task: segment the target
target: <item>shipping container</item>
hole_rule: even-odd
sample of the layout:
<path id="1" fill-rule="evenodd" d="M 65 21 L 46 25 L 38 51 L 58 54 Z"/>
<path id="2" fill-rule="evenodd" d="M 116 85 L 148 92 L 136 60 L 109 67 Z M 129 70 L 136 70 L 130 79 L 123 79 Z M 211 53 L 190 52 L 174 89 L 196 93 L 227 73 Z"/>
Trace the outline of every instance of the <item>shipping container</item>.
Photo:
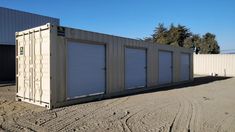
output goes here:
<path id="1" fill-rule="evenodd" d="M 192 50 L 186 48 L 155 44 L 138 40 L 93 32 L 47 24 L 42 26 L 16 33 L 16 46 L 17 90 L 16 99 L 46 107 L 50 109 L 63 106 L 77 103 L 129 94 L 152 89 L 156 89 L 165 86 L 188 82 L 193 80 L 193 61 Z"/>

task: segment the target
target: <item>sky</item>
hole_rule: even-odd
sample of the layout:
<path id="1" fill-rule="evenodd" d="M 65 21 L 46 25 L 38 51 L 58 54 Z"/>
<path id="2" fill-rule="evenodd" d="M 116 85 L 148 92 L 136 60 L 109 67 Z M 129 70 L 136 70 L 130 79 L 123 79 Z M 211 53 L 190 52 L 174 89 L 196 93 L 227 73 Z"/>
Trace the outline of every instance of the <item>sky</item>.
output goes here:
<path id="1" fill-rule="evenodd" d="M 92 31 L 109 34 L 132 38 L 142 38 L 150 36 L 155 28 L 160 23 L 164 23 L 165 26 L 169 26 L 171 23 L 184 25 L 190 29 L 192 33 L 203 35 L 207 32 L 215 34 L 222 51 L 235 49 L 235 0 L 0 0 L 0 6 L 43 15 L 59 18 L 62 26 L 77 28 Z"/>

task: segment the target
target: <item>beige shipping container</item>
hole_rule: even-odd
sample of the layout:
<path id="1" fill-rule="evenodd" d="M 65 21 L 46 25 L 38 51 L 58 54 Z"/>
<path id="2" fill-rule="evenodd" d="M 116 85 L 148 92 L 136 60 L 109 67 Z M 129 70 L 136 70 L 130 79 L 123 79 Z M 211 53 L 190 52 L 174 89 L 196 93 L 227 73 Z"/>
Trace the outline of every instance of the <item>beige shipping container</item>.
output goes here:
<path id="1" fill-rule="evenodd" d="M 64 27 L 56 26 L 49 24 L 16 33 L 16 76 L 17 90 L 16 99 L 42 106 L 50 109 L 67 105 L 94 100 L 128 94 L 162 87 L 192 81 L 193 79 L 193 51 L 189 49 L 165 45 L 159 45 L 138 40 L 87 31 Z"/>

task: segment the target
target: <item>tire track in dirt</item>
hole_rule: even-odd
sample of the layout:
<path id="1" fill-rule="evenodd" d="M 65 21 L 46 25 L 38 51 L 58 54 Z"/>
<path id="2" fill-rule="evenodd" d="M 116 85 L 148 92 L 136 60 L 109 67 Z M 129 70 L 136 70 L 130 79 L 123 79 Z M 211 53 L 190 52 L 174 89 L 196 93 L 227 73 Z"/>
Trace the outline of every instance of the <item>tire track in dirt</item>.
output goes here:
<path id="1" fill-rule="evenodd" d="M 230 109 L 231 105 L 229 106 L 227 106 L 227 102 L 224 102 L 224 104 L 217 103 L 220 105 L 218 108 L 221 107 L 223 108 L 221 112 L 221 110 L 216 110 L 212 112 L 214 113 L 210 113 L 210 108 L 209 110 L 205 110 L 203 111 L 207 114 L 204 114 L 205 117 L 202 126 L 203 131 L 211 131 L 224 132 L 226 131 L 231 132 L 235 130 L 235 115 L 234 110 L 232 110 Z M 215 105 L 214 102 L 218 102 L 222 100 L 222 99 L 226 99 L 228 97 L 222 97 L 219 99 L 215 99 L 216 95 L 215 93 L 214 97 L 209 97 L 204 96 L 204 105 L 210 105 L 211 109 L 212 108 L 216 107 L 216 103 Z M 218 98 L 218 95 L 217 96 Z M 231 129 L 232 128 L 234 129 Z"/>
<path id="2" fill-rule="evenodd" d="M 139 121 L 141 124 L 140 126 L 144 127 L 146 131 L 149 129 L 156 131 L 160 131 L 161 129 L 165 130 L 163 129 L 168 129 L 167 126 L 168 122 L 163 118 L 173 118 L 169 115 L 165 116 L 162 116 L 163 113 L 172 107 L 177 107 L 177 104 L 170 102 L 172 103 L 166 104 L 164 105 L 166 106 L 158 107 L 154 108 L 149 111 L 141 116 L 143 117 L 139 119 Z M 154 127 L 153 124 L 148 120 L 152 120 L 150 119 L 153 118 L 156 120 L 157 124 L 155 123 Z"/>
<path id="3" fill-rule="evenodd" d="M 124 106 L 121 108 L 116 109 L 114 108 L 115 109 L 117 113 L 123 113 L 121 112 L 125 111 L 125 113 L 123 116 L 122 114 L 118 116 L 115 117 L 113 116 L 108 117 L 112 119 L 108 119 L 113 121 L 111 122 L 120 122 L 120 126 L 124 132 L 131 132 L 132 130 L 128 124 L 129 123 L 127 123 L 130 118 L 136 114 L 141 111 L 143 111 L 143 108 L 139 106 L 138 102 L 137 104 L 135 104 L 131 106 L 127 105 L 128 106 Z M 148 107 L 149 104 L 146 104 L 143 106 Z M 128 102 L 131 103 L 133 102 Z M 136 111 L 138 112 L 135 112 Z"/>
<path id="4" fill-rule="evenodd" d="M 108 104 L 104 104 L 104 106 L 99 106 L 102 105 L 97 103 L 92 105 L 93 107 L 93 109 L 90 109 L 86 107 L 78 107 L 74 106 L 70 107 L 66 107 L 66 108 L 60 111 L 61 110 L 56 110 L 56 109 L 51 111 L 47 111 L 45 112 L 49 114 L 45 114 L 48 115 L 53 115 L 55 112 L 57 116 L 54 118 L 49 118 L 52 116 L 45 116 L 44 111 L 44 113 L 39 113 L 34 117 L 36 122 L 37 121 L 43 120 L 44 117 L 47 120 L 42 123 L 37 125 L 40 125 L 46 129 L 48 131 L 56 131 L 62 128 L 67 124 L 74 122 L 74 120 L 73 119 L 79 115 L 81 115 L 81 109 L 86 109 L 86 112 L 92 111 L 90 110 L 96 111 L 96 110 L 101 109 L 107 105 Z M 33 122 L 31 123 L 35 126 L 36 125 L 35 122 Z M 44 115 L 43 117 L 40 117 L 40 115 Z M 99 108 L 95 108 L 95 110 L 94 109 L 94 107 L 97 107 Z M 112 103 L 116 101 L 116 100 L 112 102 L 110 103 Z M 85 106 L 87 106 L 86 104 Z M 62 113 L 59 113 L 60 112 Z"/>
<path id="5" fill-rule="evenodd" d="M 112 105 L 115 105 L 116 101 L 117 102 L 123 101 L 119 99 L 114 99 L 116 100 L 112 101 L 113 102 L 107 101 L 102 104 L 104 104 L 102 107 L 100 102 L 97 102 L 95 105 L 94 102 L 91 106 L 91 108 L 87 107 L 81 108 L 83 107 L 76 107 L 70 108 L 72 107 L 66 108 L 70 110 L 68 111 L 62 110 L 62 111 L 59 115 L 57 111 L 57 117 L 53 119 L 48 120 L 48 122 L 44 122 L 41 126 L 45 128 L 47 128 L 48 131 L 57 131 L 64 128 L 65 127 L 72 124 L 78 120 L 79 119 L 84 118 L 90 115 L 94 114 L 101 109 L 103 109 Z M 41 113 L 36 116 L 35 117 L 36 120 L 38 120 L 42 119 L 42 117 L 38 117 L 38 115 L 43 115 L 45 114 Z M 55 110 L 48 112 L 48 114 L 52 114 L 54 111 Z M 32 123 L 32 124 L 36 125 L 33 123 Z M 94 108 L 97 107 L 99 108 Z M 85 106 L 87 106 L 86 104 Z"/>
<path id="6" fill-rule="evenodd" d="M 30 128 L 25 127 L 19 124 L 17 121 L 22 115 L 26 115 L 32 113 L 34 110 L 36 113 L 37 109 L 32 110 L 32 107 L 28 104 L 26 104 L 21 102 L 9 101 L 11 100 L 7 101 L 6 102 L 6 103 L 0 105 L 1 108 L 4 109 L 5 113 L 3 117 L 4 118 L 4 122 L 2 124 L 2 128 L 6 130 L 7 131 L 17 131 L 30 130 Z M 34 105 L 33 108 L 35 108 Z"/>
<path id="7" fill-rule="evenodd" d="M 40 112 L 35 115 L 31 114 L 24 114 L 25 116 L 19 120 L 17 121 L 19 125 L 25 128 L 33 128 L 37 131 L 42 130 L 47 131 L 45 130 L 49 131 L 51 129 L 52 131 L 54 127 L 60 128 L 60 126 L 64 127 L 63 126 L 64 123 L 68 124 L 67 123 L 63 121 L 65 120 L 69 121 L 68 125 L 69 124 L 72 122 L 74 122 L 74 120 L 71 120 L 77 115 L 81 115 L 80 111 L 78 110 L 83 107 L 83 111 L 88 112 L 87 107 L 90 104 L 85 104 L 81 105 L 80 105 L 77 107 L 70 108 L 72 107 L 56 109 L 52 111 L 47 110 L 47 111 Z M 116 99 L 110 103 L 106 104 L 105 102 L 105 105 L 100 107 L 101 103 L 100 105 L 100 102 L 95 103 L 91 103 L 92 109 L 90 109 L 94 112 L 90 114 L 94 114 L 95 111 L 96 111 L 116 102 L 117 101 L 119 101 Z M 58 113 L 56 112 L 61 112 L 58 117 L 58 119 L 56 115 L 56 117 L 52 119 L 53 115 L 52 117 L 51 115 Z M 97 107 L 100 106 L 95 110 L 94 110 L 94 106 L 96 105 Z M 62 125 L 60 122 L 60 121 L 63 123 Z M 86 111 L 84 110 L 85 108 L 86 110 Z M 46 121 L 44 119 L 45 117 Z M 84 114 L 86 114 L 85 112 Z"/>
<path id="8" fill-rule="evenodd" d="M 80 123 L 76 123 L 68 126 L 69 129 L 78 127 L 77 130 L 84 131 L 90 128 L 86 126 L 90 123 L 92 122 L 89 121 L 94 120 L 98 120 L 103 126 L 104 127 L 109 127 L 106 129 L 108 129 L 113 126 L 117 127 L 122 129 L 122 131 L 130 131 L 127 126 L 123 123 L 124 118 L 128 116 L 132 110 L 132 108 L 139 106 L 140 105 L 135 104 L 131 106 L 130 105 L 131 102 L 128 101 L 129 97 L 128 97 L 126 101 L 121 102 L 117 105 L 114 105 L 96 113 L 90 117 L 80 119 Z M 125 111 L 124 114 L 123 113 L 122 115 L 123 111 Z M 94 124 L 99 124 L 100 123 L 96 123 Z M 67 131 L 67 129 L 62 129 L 65 130 Z M 98 126 L 93 126 L 96 127 Z M 121 131 L 120 129 L 118 130 Z"/>
<path id="9" fill-rule="evenodd" d="M 222 116 L 218 113 L 215 114 L 220 115 L 220 119 L 218 121 L 217 116 L 210 116 L 210 118 L 206 118 L 206 119 L 203 123 L 202 125 L 203 129 L 203 131 L 217 131 L 217 132 L 221 130 L 221 127 L 222 129 L 226 120 L 226 119 L 227 118 Z"/>
<path id="10" fill-rule="evenodd" d="M 18 124 L 24 128 L 29 128 L 29 129 L 33 128 L 34 130 L 39 131 L 44 130 L 42 131 L 47 131 L 46 127 L 42 125 L 48 122 L 46 121 L 52 121 L 52 126 L 58 122 L 53 121 L 54 118 L 52 119 L 53 116 L 50 116 L 57 113 L 57 112 L 61 112 L 60 116 L 67 116 L 67 114 L 66 113 L 69 113 L 74 114 L 74 113 L 70 112 L 74 110 L 74 112 L 79 114 L 79 112 L 76 112 L 77 108 L 77 107 L 71 108 L 71 107 L 69 108 L 64 108 L 56 109 L 52 111 L 47 110 L 42 112 L 37 112 L 39 113 L 34 114 L 35 112 L 32 113 L 26 112 L 23 114 L 21 115 L 25 115 L 20 118 L 20 119 L 16 121 Z M 84 109 L 86 109 L 87 104 L 83 105 L 78 106 L 80 107 L 83 107 L 84 105 Z M 98 106 L 100 106 L 100 102 L 99 104 L 95 104 Z M 94 103 L 93 106 L 95 105 Z M 45 117 L 45 121 L 44 119 Z M 47 123 L 46 125 L 48 125 Z"/>
<path id="11" fill-rule="evenodd" d="M 180 106 L 178 111 L 174 118 L 170 127 L 169 131 L 199 131 L 197 132 L 203 131 L 202 126 L 202 112 L 201 107 L 202 107 L 198 101 L 189 94 L 187 93 L 186 95 L 183 91 L 181 94 L 180 92 L 179 98 Z"/>
<path id="12" fill-rule="evenodd" d="M 138 111 L 129 117 L 128 118 L 125 123 L 128 125 L 131 130 L 136 131 L 140 131 L 138 130 L 145 131 L 159 131 L 168 130 L 169 125 L 167 125 L 168 123 L 166 120 L 166 118 L 173 118 L 173 115 L 175 114 L 171 114 L 167 116 L 161 116 L 164 115 L 165 111 L 169 111 L 169 109 L 171 109 L 178 105 L 176 101 L 172 101 L 166 98 L 160 102 L 156 102 L 154 100 L 154 99 L 145 106 L 144 106 L 139 109 L 142 109 Z M 155 100 L 158 100 L 156 97 Z M 153 102 L 154 102 L 156 103 L 150 103 Z M 151 109 L 146 109 L 149 108 Z M 171 112 L 173 113 L 175 112 Z"/>
<path id="13" fill-rule="evenodd" d="M 233 122 L 234 119 L 235 121 L 235 118 L 232 116 L 229 117 L 228 115 L 227 117 L 225 117 L 216 123 L 214 127 L 214 131 L 221 132 L 228 131 L 226 130 L 230 128 L 229 127 L 225 125 L 231 124 L 228 122 Z"/>
<path id="14" fill-rule="evenodd" d="M 135 106 L 122 108 L 124 109 L 125 112 L 126 111 L 124 115 L 125 116 L 117 117 L 116 116 L 115 121 L 119 121 L 121 124 L 121 126 L 124 131 L 124 132 L 128 131 L 126 132 L 132 132 L 132 130 L 129 124 L 128 125 L 129 119 L 130 119 L 134 116 L 140 112 L 144 110 L 144 108 L 138 108 L 138 105 L 135 105 Z M 124 111 L 123 110 L 119 110 L 116 112 L 118 112 Z"/>
<path id="15" fill-rule="evenodd" d="M 154 99 L 156 96 L 153 94 L 148 95 L 148 97 L 151 98 L 149 96 L 153 96 L 154 98 L 149 101 L 146 104 L 145 100 L 140 100 L 140 102 L 136 101 L 137 98 L 138 100 L 138 95 L 137 97 L 133 97 L 129 98 L 132 99 L 125 103 L 123 103 L 119 106 L 118 104 L 118 108 L 114 107 L 111 107 L 113 108 L 107 110 L 102 113 L 100 113 L 101 115 L 100 117 L 99 113 L 95 115 L 90 119 L 94 120 L 99 119 L 99 121 L 101 120 L 103 124 L 105 124 L 107 127 L 107 124 L 115 125 L 120 124 L 120 126 L 116 126 L 122 128 L 122 130 L 129 131 L 127 127 L 128 125 L 129 127 L 128 123 L 127 126 L 125 125 L 124 118 L 125 117 L 129 117 L 130 116 L 137 111 L 141 109 L 150 108 L 156 104 L 152 102 L 155 102 Z M 113 117 L 111 113 L 110 115 L 110 111 L 115 111 L 116 115 L 114 116 Z M 119 113 L 123 113 L 123 111 L 128 112 L 129 110 L 129 112 L 128 116 L 124 115 L 126 114 L 121 114 Z M 85 127 L 89 122 L 89 120 L 84 121 L 86 122 Z M 85 124 L 79 124 L 81 125 L 77 125 L 74 127 L 80 126 Z M 118 115 L 118 114 L 122 117 L 115 116 Z M 86 128 L 82 129 L 83 130 L 86 130 Z M 158 103 L 163 103 L 161 102 L 157 102 Z M 115 122 L 115 124 L 111 123 L 114 122 Z M 118 122 L 122 122 L 121 124 Z M 106 118 L 103 120 L 101 119 Z M 106 113 L 108 114 L 103 114 Z M 130 126 L 129 128 L 131 129 Z M 121 131 L 120 129 L 119 131 Z"/>
<path id="16" fill-rule="evenodd" d="M 169 131 L 171 132 L 172 130 L 172 132 L 177 131 L 181 132 L 182 131 L 190 131 L 190 124 L 192 117 L 192 112 L 193 110 L 191 102 L 189 102 L 189 101 L 186 97 L 181 94 L 181 97 L 177 98 L 179 99 L 180 105 L 178 112 L 175 118 L 171 124 Z"/>
<path id="17" fill-rule="evenodd" d="M 177 112 L 174 117 L 172 122 L 171 123 L 169 127 L 169 132 L 172 132 L 172 129 L 175 124 L 176 118 L 176 116 L 177 118 L 180 111 L 181 106 L 182 108 L 180 101 L 179 103 L 179 107 Z"/>
<path id="18" fill-rule="evenodd" d="M 51 123 L 49 122 L 56 118 L 57 118 L 58 115 L 57 112 L 58 111 L 58 112 L 63 110 L 63 113 L 69 113 L 69 114 L 65 114 L 65 116 L 71 114 L 73 114 L 73 111 L 77 110 L 75 109 L 70 109 L 69 111 L 65 109 L 60 109 L 62 110 L 53 111 L 48 110 L 31 115 L 27 116 L 26 116 L 20 121 L 27 122 L 32 125 L 35 126 L 39 126 L 43 127 L 45 125 L 43 124 L 49 123 Z"/>
<path id="19" fill-rule="evenodd" d="M 21 131 L 22 128 L 16 125 L 13 119 L 13 116 L 17 115 L 15 114 L 19 112 L 19 110 L 17 110 L 18 106 L 16 109 L 15 102 L 11 101 L 2 101 L 6 103 L 2 103 L 1 106 L 1 113 L 0 111 L 2 119 L 1 127 L 6 130 L 7 129 L 12 127 L 10 126 L 16 126 L 16 128 L 20 128 Z M 11 111 L 11 114 L 8 114 L 8 111 Z M 16 129 L 12 129 L 12 131 L 14 130 Z"/>
<path id="20" fill-rule="evenodd" d="M 128 101 L 129 97 L 125 97 L 125 98 L 118 99 L 115 101 L 109 104 L 105 105 L 105 106 L 94 111 L 92 111 L 86 114 L 86 116 L 81 117 L 77 117 L 80 119 L 73 121 L 65 126 L 61 129 L 59 130 L 62 131 L 70 131 L 72 127 L 73 128 L 77 128 L 76 127 L 85 123 L 94 118 L 95 118 L 95 116 L 104 114 L 105 112 L 110 111 L 113 107 L 117 107 L 117 106 L 125 104 L 123 103 L 127 101 Z"/>
<path id="21" fill-rule="evenodd" d="M 230 116 L 232 117 L 227 117 L 227 118 L 222 120 L 223 124 L 217 125 L 215 130 L 218 132 L 230 131 L 229 130 L 230 126 L 233 121 L 234 119 L 235 121 L 234 117 Z"/>
<path id="22" fill-rule="evenodd" d="M 125 122 L 121 124 L 123 124 L 123 129 L 126 125 L 128 131 L 132 132 L 132 130 L 128 123 L 130 119 L 142 111 L 144 110 L 142 109 L 140 110 L 126 118 L 124 121 Z"/>
<path id="23" fill-rule="evenodd" d="M 202 120 L 203 122 L 202 117 L 202 113 L 201 106 L 198 101 L 194 100 L 190 100 L 192 109 L 192 115 L 190 121 L 189 127 L 190 131 L 196 131 L 198 132 L 203 131 L 202 128 Z"/>
<path id="24" fill-rule="evenodd" d="M 117 108 L 111 108 L 117 111 L 116 112 L 117 114 L 120 113 L 119 116 L 112 116 L 111 118 L 112 122 L 111 123 L 113 126 L 114 127 L 118 127 L 122 128 L 117 131 L 132 131 L 131 125 L 129 125 L 129 121 L 132 117 L 136 115 L 142 111 L 146 111 L 146 109 L 144 109 L 154 105 L 152 103 L 148 103 L 142 104 L 140 101 L 138 104 L 138 102 L 134 105 L 130 106 L 129 104 L 133 104 L 133 102 L 127 102 L 126 104 L 128 106 L 126 106 L 122 102 L 121 108 L 115 109 Z M 95 117 L 91 118 L 93 120 L 98 119 L 104 121 L 102 122 L 107 125 L 110 124 L 110 122 L 109 118 L 106 118 L 103 120 L 104 118 L 103 116 L 93 116 Z M 126 111 L 125 112 L 124 114 L 120 114 L 124 112 L 122 111 Z M 89 120 L 85 121 L 88 122 L 89 122 Z M 121 124 L 119 123 L 120 121 L 121 123 Z M 142 105 L 139 105 L 140 104 Z M 103 114 L 104 116 L 104 113 Z"/>
<path id="25" fill-rule="evenodd" d="M 136 124 L 137 121 L 132 122 L 134 123 L 131 122 L 131 119 L 136 117 L 134 116 L 137 115 L 139 116 L 139 114 L 143 113 L 143 114 L 147 112 L 146 108 L 152 107 L 156 105 L 157 104 L 151 103 L 154 101 L 149 102 L 144 104 L 143 105 L 140 101 L 139 104 L 137 104 L 131 107 L 125 107 L 121 109 L 120 109 L 116 112 L 122 111 L 122 109 L 126 110 L 128 113 L 121 117 L 122 118 L 116 117 L 115 121 L 116 120 L 120 122 L 121 122 L 121 126 L 123 131 L 132 131 L 133 127 L 135 127 L 135 126 L 131 124 L 135 124 Z M 165 103 L 165 105 L 168 105 L 166 103 Z M 154 110 L 151 110 L 154 111 L 155 110 L 156 112 L 155 108 Z M 128 102 L 131 103 L 132 105 L 132 102 Z M 168 106 L 166 106 L 164 106 L 166 107 Z M 114 116 L 113 118 L 115 118 Z M 139 130 L 141 130 L 140 128 Z M 142 105 L 139 105 L 140 104 Z M 159 106 L 158 107 L 159 109 Z"/>
<path id="26" fill-rule="evenodd" d="M 159 115 L 160 117 L 163 110 L 164 112 L 166 108 L 167 110 L 169 106 L 175 105 L 175 102 L 166 102 L 160 105 L 154 104 L 156 105 L 151 105 L 151 109 L 144 109 L 147 107 L 141 107 L 143 108 L 132 115 L 127 118 L 129 119 L 125 121 L 127 126 L 129 126 L 130 129 L 134 131 L 139 131 L 137 130 L 146 131 L 153 129 L 157 130 L 162 129 L 163 129 L 162 125 L 158 126 L 157 127 L 155 123 L 154 126 L 149 126 L 148 124 L 150 123 L 146 123 L 142 120 L 148 117 L 150 117 L 150 120 L 152 117 L 157 118 Z M 165 122 L 161 124 L 165 124 L 168 122 Z"/>
<path id="27" fill-rule="evenodd" d="M 235 115 L 231 115 L 233 116 L 229 116 L 225 121 L 223 125 L 224 126 L 222 126 L 217 130 L 220 131 L 234 131 L 235 129 L 235 124 L 234 126 L 235 122 Z"/>
<path id="28" fill-rule="evenodd" d="M 5 121 L 4 115 L 5 116 L 6 115 L 6 111 L 4 109 L 4 104 L 8 101 L 4 100 L 0 100 L 0 128 L 2 128 L 3 121 L 4 123 Z"/>

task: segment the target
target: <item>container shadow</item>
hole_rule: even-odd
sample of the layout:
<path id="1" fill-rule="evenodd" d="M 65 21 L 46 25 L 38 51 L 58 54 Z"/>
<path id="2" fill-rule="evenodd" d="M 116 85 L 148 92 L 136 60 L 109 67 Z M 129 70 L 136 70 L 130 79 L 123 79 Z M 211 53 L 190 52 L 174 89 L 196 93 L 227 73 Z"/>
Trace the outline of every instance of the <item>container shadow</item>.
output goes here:
<path id="1" fill-rule="evenodd" d="M 87 103 L 92 102 L 98 102 L 104 100 L 112 99 L 117 98 L 115 99 L 119 98 L 131 96 L 145 94 L 149 93 L 165 91 L 184 88 L 189 88 L 195 86 L 197 86 L 210 83 L 217 81 L 220 81 L 228 79 L 233 77 L 223 77 L 215 76 L 217 77 L 209 76 L 196 76 L 193 81 L 187 82 L 181 83 L 183 82 L 172 84 L 167 85 L 169 86 L 159 86 L 148 88 L 147 87 L 143 88 L 134 89 L 130 90 L 126 90 L 125 92 L 122 92 L 110 95 L 107 96 L 107 95 L 100 96 L 100 97 L 89 100 L 85 100 L 77 103 L 71 103 L 70 106 Z M 69 106 L 70 105 L 65 105 L 65 106 Z"/>
<path id="2" fill-rule="evenodd" d="M 194 77 L 194 80 L 190 82 L 179 83 L 177 84 L 170 84 L 167 86 L 158 86 L 149 88 L 145 88 L 141 89 L 135 91 L 135 90 L 128 92 L 118 96 L 113 96 L 110 98 L 117 98 L 122 97 L 135 95 L 148 93 L 157 92 L 172 90 L 177 89 L 187 88 L 195 86 L 197 86 L 210 83 L 217 81 L 220 81 L 232 78 L 232 77 L 213 76 L 196 76 L 198 77 Z M 107 97 L 106 99 L 108 99 Z"/>
<path id="3" fill-rule="evenodd" d="M 216 81 L 220 81 L 232 78 L 233 77 L 229 77 L 215 76 L 198 76 L 200 77 L 195 77 L 193 81 L 192 82 L 188 82 L 180 84 L 178 84 L 170 86 L 159 88 L 157 91 L 169 90 L 174 89 L 178 89 L 190 87 L 201 85 L 211 83 Z"/>
<path id="4" fill-rule="evenodd" d="M 16 84 L 12 82 L 6 82 L 8 83 L 4 82 L 0 82 L 0 87 L 13 86 L 17 85 Z"/>

